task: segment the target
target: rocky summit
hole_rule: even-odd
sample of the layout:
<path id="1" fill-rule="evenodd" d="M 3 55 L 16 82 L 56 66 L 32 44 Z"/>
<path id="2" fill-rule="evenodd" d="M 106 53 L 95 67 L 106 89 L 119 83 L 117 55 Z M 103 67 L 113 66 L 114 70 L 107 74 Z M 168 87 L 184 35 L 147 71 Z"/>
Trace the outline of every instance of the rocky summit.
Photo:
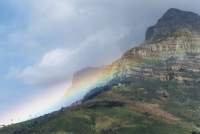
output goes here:
<path id="1" fill-rule="evenodd" d="M 180 9 L 171 8 L 158 20 L 157 24 L 149 28 L 146 33 L 146 41 L 153 41 L 165 38 L 165 37 L 170 35 L 170 34 L 175 32 L 178 30 L 187 29 L 195 33 L 200 33 L 200 17 L 198 14 L 191 12 L 179 10 Z"/>
<path id="2" fill-rule="evenodd" d="M 197 14 L 172 8 L 168 10 L 158 21 L 156 25 L 149 28 L 146 33 L 146 40 L 142 44 L 127 51 L 121 58 L 110 65 L 99 69 L 88 69 L 78 74 L 82 77 L 76 76 L 74 84 L 78 83 L 90 74 L 90 79 L 96 73 L 101 75 L 96 75 L 95 79 L 101 80 L 108 75 L 106 83 L 92 89 L 79 103 L 75 104 L 70 107 L 61 109 L 61 110 L 36 119 L 4 127 L 0 130 L 0 134 L 200 134 L 200 46 L 200 16 Z"/>

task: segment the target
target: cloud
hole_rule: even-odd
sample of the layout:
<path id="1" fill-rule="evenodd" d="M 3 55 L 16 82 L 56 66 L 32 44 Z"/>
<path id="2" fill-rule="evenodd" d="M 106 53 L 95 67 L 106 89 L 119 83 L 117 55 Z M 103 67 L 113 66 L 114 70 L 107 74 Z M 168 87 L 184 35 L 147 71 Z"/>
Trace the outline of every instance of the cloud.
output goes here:
<path id="1" fill-rule="evenodd" d="M 57 49 L 50 51 L 45 54 L 44 55 L 38 63 L 28 66 L 23 69 L 15 69 L 11 72 L 10 76 L 14 76 L 15 78 L 20 79 L 27 83 L 32 84 L 49 84 L 53 82 L 59 81 L 61 77 L 63 77 L 64 74 L 62 73 L 68 68 L 64 68 L 69 61 L 72 55 L 72 53 L 64 49 Z M 68 78 L 66 75 L 65 77 L 66 81 Z"/>
<path id="2" fill-rule="evenodd" d="M 109 29 L 103 30 L 97 33 L 90 36 L 84 41 L 75 49 L 59 48 L 49 51 L 42 56 L 39 62 L 21 69 L 13 69 L 9 75 L 9 77 L 14 77 L 23 81 L 26 83 L 34 85 L 47 85 L 56 84 L 60 82 L 67 81 L 70 79 L 75 72 L 83 68 L 90 66 L 99 66 L 107 64 L 111 61 L 115 59 L 120 57 L 121 51 L 120 46 L 118 42 L 122 39 L 128 34 L 128 30 L 125 28 L 124 28 L 113 31 L 113 29 Z M 109 45 L 114 44 L 116 45 Z"/>

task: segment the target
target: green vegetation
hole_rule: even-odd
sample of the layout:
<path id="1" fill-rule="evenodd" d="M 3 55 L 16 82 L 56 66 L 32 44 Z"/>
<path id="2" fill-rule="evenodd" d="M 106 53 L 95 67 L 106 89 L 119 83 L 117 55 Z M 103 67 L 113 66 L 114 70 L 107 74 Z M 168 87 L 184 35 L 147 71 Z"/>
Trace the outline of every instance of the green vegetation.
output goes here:
<path id="1" fill-rule="evenodd" d="M 7 127 L 1 130 L 0 129 L 0 134 L 192 134 L 193 131 L 197 131 L 198 126 L 198 122 L 200 118 L 199 111 L 192 111 L 195 113 L 190 113 L 190 110 L 195 109 L 200 105 L 198 98 L 193 97 L 194 94 L 184 94 L 188 90 L 183 88 L 179 89 L 182 85 L 174 81 L 163 81 L 150 79 L 141 81 L 142 80 L 132 79 L 132 81 L 128 83 L 123 83 L 119 85 L 115 85 L 109 90 L 100 94 L 94 98 L 83 103 L 84 104 L 67 109 L 63 109 L 50 115 L 47 115 L 38 119 Z M 167 92 L 169 96 L 162 96 L 162 92 Z M 196 90 L 195 88 L 189 90 Z"/>

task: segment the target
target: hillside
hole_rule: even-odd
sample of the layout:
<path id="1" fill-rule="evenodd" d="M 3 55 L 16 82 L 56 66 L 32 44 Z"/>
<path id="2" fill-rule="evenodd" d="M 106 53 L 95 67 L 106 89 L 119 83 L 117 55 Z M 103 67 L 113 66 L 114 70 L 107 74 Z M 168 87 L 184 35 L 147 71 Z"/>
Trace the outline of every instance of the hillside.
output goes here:
<path id="1" fill-rule="evenodd" d="M 97 69 L 86 69 L 86 72 L 79 72 L 80 79 L 76 77 L 75 80 L 80 82 L 74 82 L 74 84 L 79 83 L 85 83 L 85 78 L 88 73 L 90 75 L 89 80 L 93 80 L 92 76 L 95 76 L 95 81 L 101 81 L 102 77 L 106 77 L 106 83 L 100 85 L 94 88 L 85 96 L 81 102 L 55 112 L 36 119 L 5 127 L 0 130 L 0 134 L 200 134 L 200 50 L 200 38 L 199 29 L 200 16 L 194 13 L 172 8 L 168 10 L 159 20 L 157 24 L 151 27 L 147 31 L 146 41 L 140 45 L 126 52 L 121 58 L 105 68 Z M 93 75 L 97 73 L 99 75 Z"/>

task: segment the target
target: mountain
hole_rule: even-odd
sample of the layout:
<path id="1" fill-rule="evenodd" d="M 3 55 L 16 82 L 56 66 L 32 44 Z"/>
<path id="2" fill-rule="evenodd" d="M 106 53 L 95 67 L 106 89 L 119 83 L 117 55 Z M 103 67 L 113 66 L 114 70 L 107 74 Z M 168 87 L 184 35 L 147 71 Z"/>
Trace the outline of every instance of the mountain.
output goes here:
<path id="1" fill-rule="evenodd" d="M 140 45 L 127 51 L 122 57 L 110 65 L 100 69 L 89 68 L 78 73 L 74 79 L 74 86 L 87 82 L 91 82 L 92 88 L 81 101 L 67 108 L 63 108 L 58 111 L 36 119 L 17 124 L 11 125 L 0 129 L 0 134 L 200 134 L 200 52 L 199 15 L 177 9 L 169 9 L 158 21 L 157 25 L 150 27 L 147 31 L 146 40 Z"/>

